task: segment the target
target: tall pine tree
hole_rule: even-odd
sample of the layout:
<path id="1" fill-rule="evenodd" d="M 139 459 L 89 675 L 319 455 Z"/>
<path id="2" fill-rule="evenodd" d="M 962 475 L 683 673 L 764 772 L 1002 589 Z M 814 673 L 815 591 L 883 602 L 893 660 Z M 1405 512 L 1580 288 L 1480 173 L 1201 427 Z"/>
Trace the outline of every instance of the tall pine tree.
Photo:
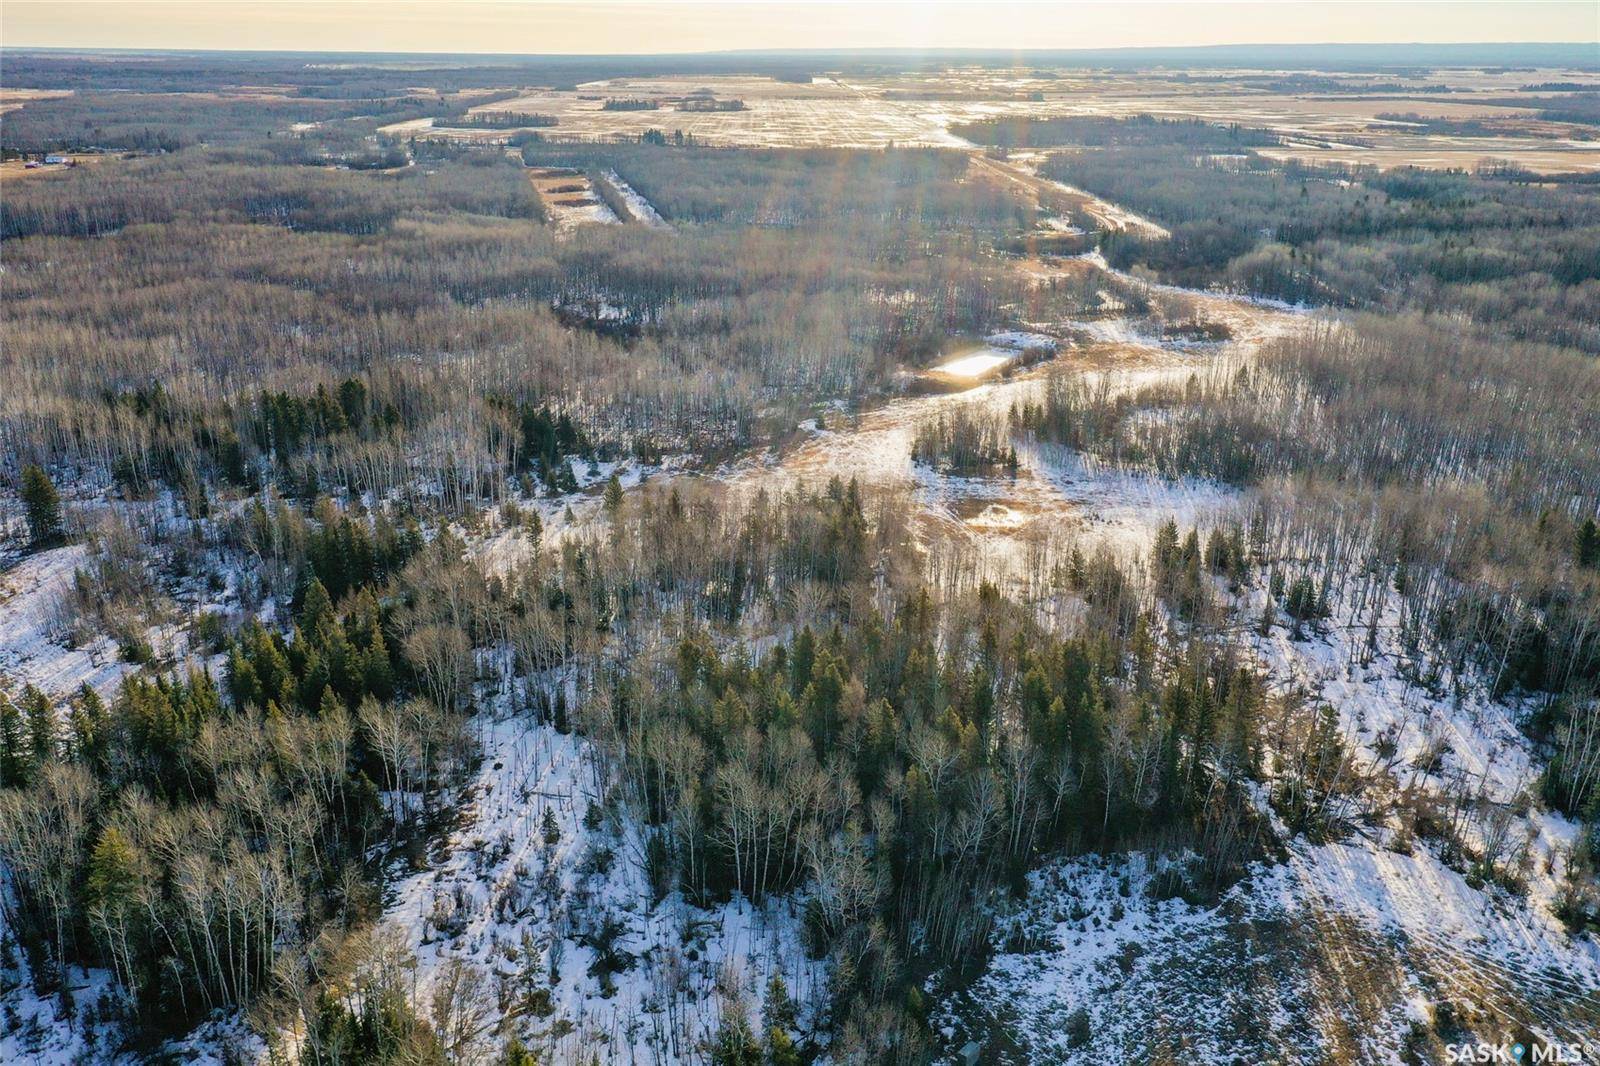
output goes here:
<path id="1" fill-rule="evenodd" d="M 62 524 L 59 494 L 47 473 L 37 465 L 30 465 L 23 470 L 21 493 L 31 540 L 35 546 L 44 546 L 58 539 L 61 534 Z"/>

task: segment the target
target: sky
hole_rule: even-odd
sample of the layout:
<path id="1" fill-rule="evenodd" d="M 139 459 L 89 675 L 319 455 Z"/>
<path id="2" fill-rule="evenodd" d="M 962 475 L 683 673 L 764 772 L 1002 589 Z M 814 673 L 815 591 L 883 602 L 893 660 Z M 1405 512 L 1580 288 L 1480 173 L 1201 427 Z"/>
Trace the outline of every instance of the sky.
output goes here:
<path id="1" fill-rule="evenodd" d="M 178 48 L 187 49 L 607 54 L 692 52 L 751 49 L 932 48 L 1036 49 L 1279 43 L 1382 42 L 1595 42 L 1600 53 L 1600 0 L 1481 0 L 1477 2 L 1358 0 L 1219 2 L 1180 0 L 1120 3 L 1006 0 L 752 0 L 748 2 L 571 2 L 556 0 L 3 0 L 0 4 L 0 47 Z"/>

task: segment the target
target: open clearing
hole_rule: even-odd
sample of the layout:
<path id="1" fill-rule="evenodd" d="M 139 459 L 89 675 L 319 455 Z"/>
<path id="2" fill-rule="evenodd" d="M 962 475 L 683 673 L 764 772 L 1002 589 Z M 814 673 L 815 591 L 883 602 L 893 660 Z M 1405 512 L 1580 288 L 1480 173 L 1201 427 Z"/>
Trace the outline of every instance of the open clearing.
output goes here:
<path id="1" fill-rule="evenodd" d="M 1286 161 L 1292 159 L 1315 164 L 1364 165 L 1386 169 L 1413 166 L 1435 169 L 1470 169 L 1487 160 L 1509 160 L 1526 170 L 1539 174 L 1551 174 L 1582 170 L 1600 169 L 1600 149 L 1587 145 L 1562 148 L 1543 141 L 1528 139 L 1490 138 L 1423 138 L 1429 143 L 1415 148 L 1395 147 L 1363 148 L 1341 147 L 1334 148 L 1302 147 L 1260 150 L 1260 154 L 1268 158 Z"/>
<path id="2" fill-rule="evenodd" d="M 1161 239 L 1171 235 L 1164 227 L 1127 209 L 1104 200 L 1078 188 L 1038 177 L 1034 172 L 1039 156 L 1034 153 L 1017 153 L 1004 161 L 981 155 L 974 155 L 974 164 L 980 171 L 1030 190 L 1041 209 L 1051 205 L 1063 205 L 1087 215 L 1107 231 L 1129 232 L 1142 237 Z M 1059 219 L 1046 219 L 1045 226 L 1058 232 L 1070 232 Z"/>
<path id="3" fill-rule="evenodd" d="M 86 165 L 97 165 L 114 156 L 101 153 L 76 153 L 64 157 L 71 161 L 67 164 L 55 164 L 30 166 L 28 161 L 17 159 L 0 162 L 0 180 L 41 177 L 69 172 L 72 167 Z"/>
<path id="4" fill-rule="evenodd" d="M 0 114 L 14 110 L 31 101 L 54 98 L 70 95 L 66 90 L 49 90 L 0 86 Z"/>
<path id="5" fill-rule="evenodd" d="M 530 171 L 530 180 L 541 201 L 550 220 L 560 230 L 584 223 L 616 224 L 620 221 L 614 211 L 601 199 L 589 177 L 581 172 L 570 168 L 553 167 L 549 168 L 535 168 Z"/>
<path id="6" fill-rule="evenodd" d="M 1515 86 L 1471 72 L 1449 72 L 1434 79 L 1414 79 L 1416 92 L 1394 91 L 1392 78 L 1381 92 L 1357 94 L 1278 93 L 1255 88 L 1248 78 L 1184 81 L 1176 78 L 1078 74 L 1056 78 L 1000 77 L 989 71 L 955 71 L 930 80 L 918 76 L 818 78 L 807 84 L 760 77 L 622 78 L 584 84 L 570 90 L 541 89 L 472 109 L 472 113 L 504 111 L 552 114 L 559 124 L 541 133 L 555 141 L 628 140 L 654 130 L 713 146 L 871 148 L 889 146 L 969 147 L 950 127 L 998 118 L 1149 115 L 1269 128 L 1299 142 L 1281 154 L 1319 161 L 1390 166 L 1470 167 L 1486 157 L 1510 157 L 1537 173 L 1600 169 L 1600 141 L 1587 140 L 1593 129 L 1538 118 L 1537 111 L 1549 94 L 1524 91 L 1520 86 L 1576 77 L 1563 71 L 1522 71 Z M 386 133 L 500 143 L 509 135 L 504 129 L 448 128 L 428 118 L 385 126 Z M 1493 123 L 1492 137 L 1422 133 L 1414 126 L 1378 117 L 1398 114 Z M 696 94 L 743 102 L 743 110 L 715 112 L 677 110 L 677 100 Z M 607 99 L 657 100 L 656 109 L 606 110 Z"/>

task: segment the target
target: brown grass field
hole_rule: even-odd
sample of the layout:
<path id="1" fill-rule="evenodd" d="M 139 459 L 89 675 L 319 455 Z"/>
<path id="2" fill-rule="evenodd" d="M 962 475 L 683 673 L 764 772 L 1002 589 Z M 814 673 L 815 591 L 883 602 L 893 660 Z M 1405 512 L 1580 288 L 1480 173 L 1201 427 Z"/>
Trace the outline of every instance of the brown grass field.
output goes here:
<path id="1" fill-rule="evenodd" d="M 1524 92 L 1520 86 L 1554 80 L 1600 82 L 1596 77 L 1561 71 L 1498 73 L 1456 71 L 1405 80 L 1399 92 L 1394 77 L 1382 81 L 1382 92 L 1342 94 L 1295 94 L 1266 91 L 1246 75 L 1190 81 L 1164 75 L 1071 75 L 1054 78 L 980 70 L 955 70 L 939 75 L 872 78 L 817 78 L 810 84 L 786 83 L 763 77 L 623 78 L 583 84 L 570 91 L 539 89 L 473 110 L 535 112 L 557 116 L 559 126 L 542 132 L 553 140 L 582 141 L 636 138 L 647 131 L 679 132 L 707 145 L 734 147 L 882 147 L 887 145 L 969 147 L 950 127 L 997 117 L 1126 116 L 1141 114 L 1270 128 L 1296 142 L 1268 154 L 1316 161 L 1394 166 L 1469 167 L 1486 158 L 1509 159 L 1536 173 L 1600 169 L 1600 142 L 1589 128 L 1539 119 L 1537 111 L 1548 93 Z M 385 127 L 387 132 L 489 142 L 505 141 L 508 131 L 436 127 L 431 119 L 420 119 Z M 1492 136 L 1431 134 L 1413 125 L 1379 118 L 1383 114 L 1488 122 Z M 700 113 L 675 111 L 673 101 L 698 90 L 746 102 L 743 111 Z M 606 111 L 603 102 L 612 96 L 662 100 L 659 110 Z M 1449 92 L 1425 91 L 1442 84 Z"/>

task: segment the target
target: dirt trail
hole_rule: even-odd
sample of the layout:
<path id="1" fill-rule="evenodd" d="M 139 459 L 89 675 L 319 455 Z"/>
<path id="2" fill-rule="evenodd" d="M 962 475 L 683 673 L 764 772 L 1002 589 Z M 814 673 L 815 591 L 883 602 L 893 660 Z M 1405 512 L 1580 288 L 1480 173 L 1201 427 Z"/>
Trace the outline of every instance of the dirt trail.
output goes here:
<path id="1" fill-rule="evenodd" d="M 979 545 L 986 577 L 1028 585 L 1047 579 L 1054 553 L 1069 538 L 1085 540 L 1085 548 L 1102 542 L 1122 554 L 1141 554 L 1154 529 L 1168 516 L 1193 525 L 1232 503 L 1233 493 L 1208 483 L 1171 481 L 1102 468 L 1061 447 L 1018 441 L 1018 471 L 1013 475 L 957 478 L 911 461 L 918 426 L 960 410 L 1004 418 L 1014 407 L 1037 398 L 1052 368 L 1072 365 L 1116 390 L 1198 370 L 1221 358 L 1247 353 L 1303 321 L 1300 315 L 1221 295 L 1177 289 L 1194 302 L 1201 315 L 1229 322 L 1234 338 L 1223 344 L 1179 346 L 1141 332 L 1136 321 L 1114 320 L 1092 323 L 1086 339 L 1041 366 L 963 391 L 904 397 L 858 415 L 835 415 L 781 455 L 756 457 L 732 469 L 725 478 L 734 485 L 758 489 L 820 488 L 834 477 L 910 492 L 918 505 L 917 528 L 928 546 L 948 537 Z M 1106 268 L 1079 260 L 1043 266 L 1061 272 Z"/>
<path id="2" fill-rule="evenodd" d="M 676 477 L 709 476 L 743 492 L 821 491 L 833 477 L 906 494 L 917 509 L 911 526 L 928 555 L 929 569 L 951 578 L 942 566 L 957 567 L 959 581 L 993 579 L 1026 599 L 1041 591 L 1061 553 L 1077 545 L 1088 553 L 1103 545 L 1126 558 L 1143 557 L 1157 527 L 1170 516 L 1184 525 L 1204 525 L 1237 505 L 1237 493 L 1215 483 L 1171 480 L 1104 467 L 1063 447 L 1043 442 L 1017 441 L 1017 473 L 975 477 L 955 477 L 912 462 L 913 443 L 920 424 L 965 409 L 1003 419 L 1015 407 L 1038 396 L 1053 368 L 1081 369 L 1093 384 L 1126 390 L 1201 370 L 1223 359 L 1246 357 L 1268 340 L 1304 325 L 1305 315 L 1226 294 L 1160 287 L 1191 302 L 1197 317 L 1227 323 L 1233 335 L 1229 342 L 1202 345 L 1164 342 L 1142 320 L 1114 319 L 1061 323 L 1055 332 L 1077 338 L 1049 362 L 957 392 L 940 391 L 904 396 L 858 413 L 827 411 L 820 428 L 814 421 L 802 424 L 803 438 L 778 451 L 748 455 L 713 474 L 665 473 L 651 480 L 657 485 Z M 1094 271 L 1142 285 L 1092 255 L 1073 259 L 1036 259 L 1026 265 L 1044 279 Z M 572 503 L 573 523 L 552 515 L 546 535 L 557 540 L 603 520 L 597 497 Z"/>
<path id="3" fill-rule="evenodd" d="M 974 166 L 980 171 L 1027 190 L 1034 194 L 1042 205 L 1051 202 L 1068 201 L 1075 209 L 1093 217 L 1105 230 L 1131 233 L 1148 238 L 1163 239 L 1170 237 L 1170 232 L 1156 223 L 1133 212 L 1099 198 L 1081 189 L 1040 177 L 1023 163 L 996 159 L 980 152 L 972 156 Z"/>

